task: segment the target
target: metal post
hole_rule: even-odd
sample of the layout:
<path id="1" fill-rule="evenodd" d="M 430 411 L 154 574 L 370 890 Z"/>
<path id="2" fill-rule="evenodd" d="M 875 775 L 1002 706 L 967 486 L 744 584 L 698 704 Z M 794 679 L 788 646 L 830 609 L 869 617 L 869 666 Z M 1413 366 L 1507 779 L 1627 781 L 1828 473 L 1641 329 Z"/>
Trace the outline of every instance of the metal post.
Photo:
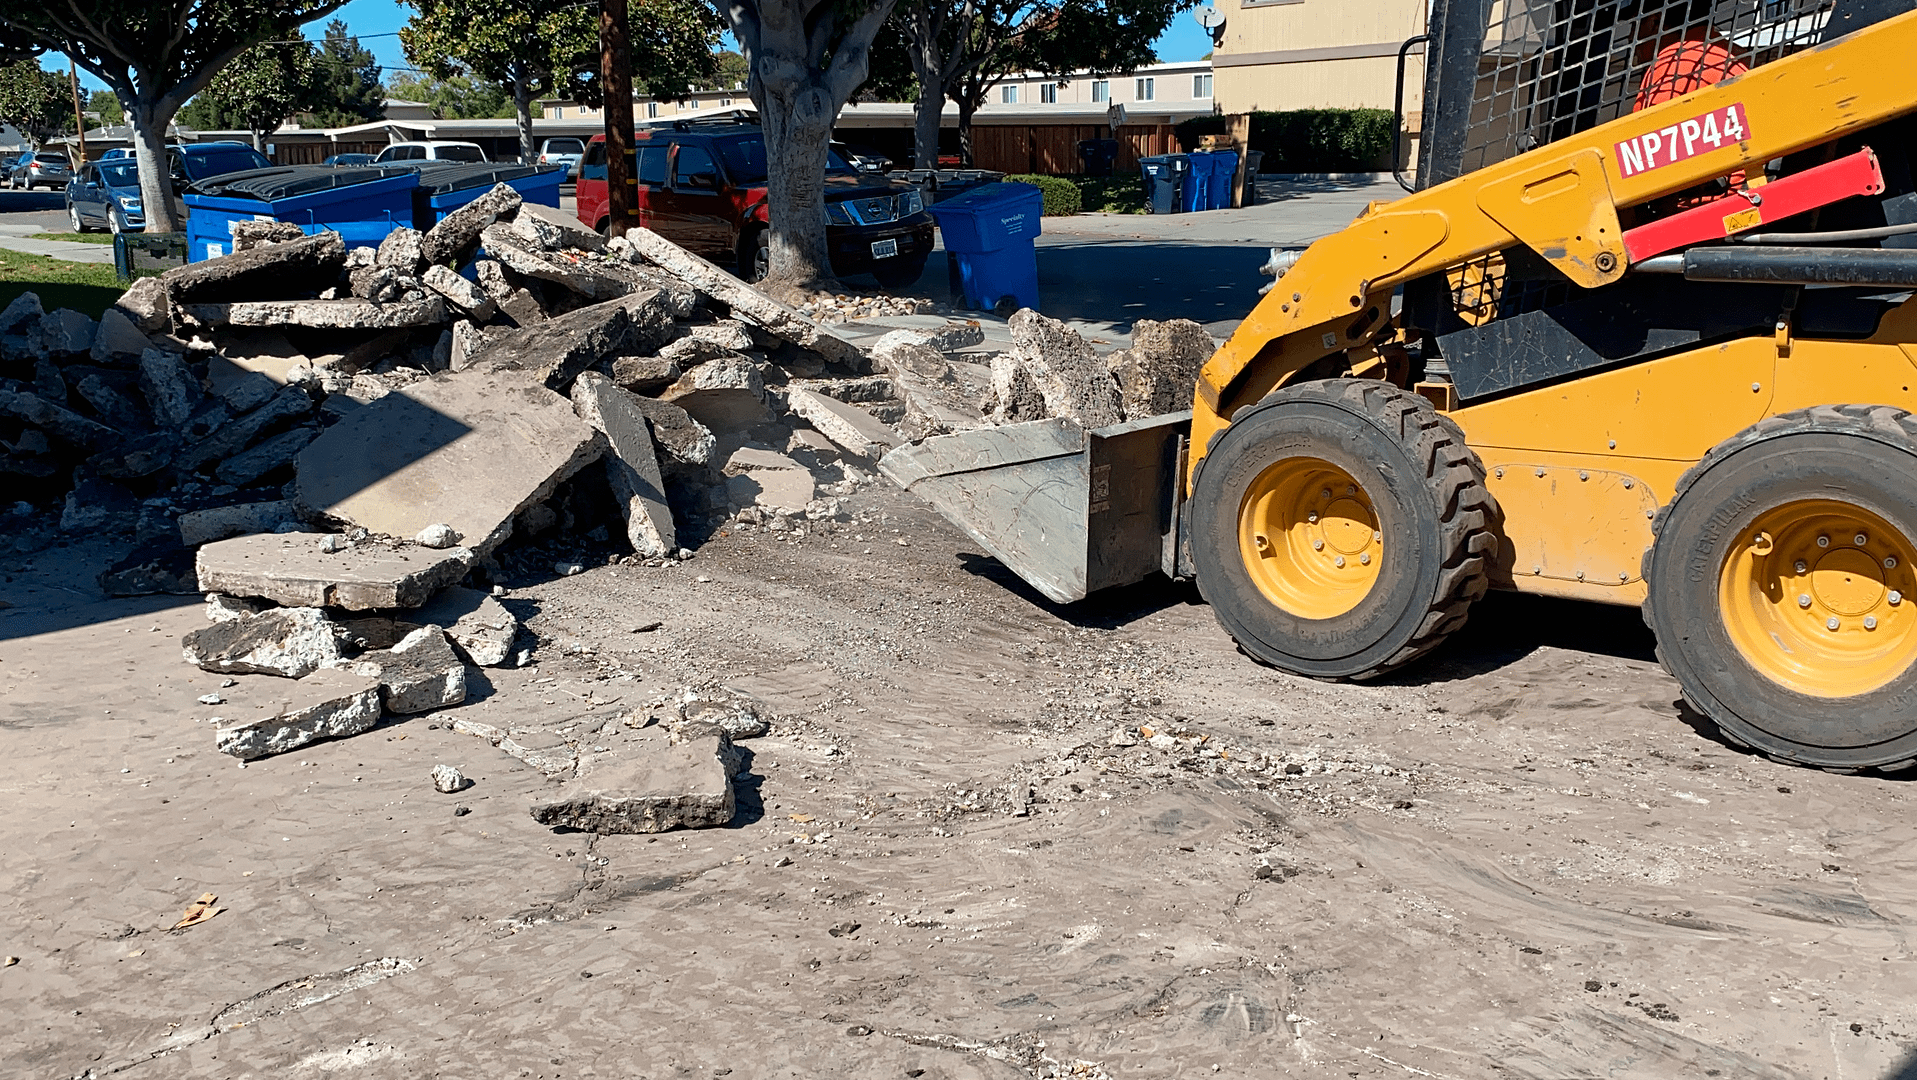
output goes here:
<path id="1" fill-rule="evenodd" d="M 81 106 L 77 83 L 77 71 L 74 63 L 70 57 L 69 71 L 76 125 L 80 164 L 87 162 L 87 153 L 85 137 L 85 121 Z"/>
<path id="2" fill-rule="evenodd" d="M 601 0 L 600 28 L 602 41 L 601 82 L 606 139 L 609 230 L 610 235 L 622 235 L 631 222 L 636 192 L 633 101 L 631 87 L 631 57 L 628 30 L 627 0 Z"/>

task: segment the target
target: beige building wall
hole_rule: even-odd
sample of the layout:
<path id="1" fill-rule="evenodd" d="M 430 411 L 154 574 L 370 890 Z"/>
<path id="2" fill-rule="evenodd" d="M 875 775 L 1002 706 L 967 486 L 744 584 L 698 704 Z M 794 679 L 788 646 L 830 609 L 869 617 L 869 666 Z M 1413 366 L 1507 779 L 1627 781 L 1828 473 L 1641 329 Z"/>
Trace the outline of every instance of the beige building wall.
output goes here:
<path id="1" fill-rule="evenodd" d="M 1424 33 L 1429 12 L 1426 0 L 1218 0 L 1217 8 L 1227 16 L 1223 36 L 1212 58 L 1217 105 L 1222 113 L 1313 108 L 1393 107 L 1397 50 L 1406 39 Z M 1411 129 L 1415 132 L 1422 100 L 1423 66 L 1421 54 L 1414 53 L 1406 65 L 1406 112 Z"/>

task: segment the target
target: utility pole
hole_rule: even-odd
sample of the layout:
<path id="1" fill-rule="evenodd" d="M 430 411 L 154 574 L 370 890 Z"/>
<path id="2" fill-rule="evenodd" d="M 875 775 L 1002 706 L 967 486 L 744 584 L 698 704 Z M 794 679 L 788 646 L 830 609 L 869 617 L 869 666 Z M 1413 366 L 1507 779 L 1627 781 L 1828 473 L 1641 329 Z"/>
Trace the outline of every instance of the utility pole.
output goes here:
<path id="1" fill-rule="evenodd" d="M 627 0 L 601 0 L 600 28 L 602 44 L 601 67 L 602 109 L 606 135 L 609 231 L 612 236 L 622 235 L 631 222 L 636 192 L 635 147 Z"/>
<path id="2" fill-rule="evenodd" d="M 74 61 L 70 58 L 69 71 L 78 142 L 79 161 L 83 165 L 87 160 L 87 153 L 85 137 L 85 121 L 81 106 L 77 83 L 77 73 Z"/>

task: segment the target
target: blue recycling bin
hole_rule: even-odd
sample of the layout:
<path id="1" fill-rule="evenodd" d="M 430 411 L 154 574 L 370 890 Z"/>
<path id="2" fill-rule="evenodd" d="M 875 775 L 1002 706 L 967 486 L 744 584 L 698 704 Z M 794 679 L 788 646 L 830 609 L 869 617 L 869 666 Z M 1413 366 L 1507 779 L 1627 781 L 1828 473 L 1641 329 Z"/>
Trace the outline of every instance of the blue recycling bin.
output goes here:
<path id="1" fill-rule="evenodd" d="M 325 231 L 337 231 L 348 246 L 377 246 L 393 229 L 413 224 L 412 192 L 420 182 L 415 170 L 393 167 L 297 165 L 224 174 L 192 184 L 182 197 L 188 210 L 187 261 L 195 262 L 229 253 L 233 225 L 240 221 L 273 220 L 296 224 L 309 235 Z"/>
<path id="2" fill-rule="evenodd" d="M 1185 212 L 1196 212 L 1212 209 L 1212 178 L 1216 163 L 1217 154 L 1207 151 L 1194 151 L 1187 155 L 1191 171 L 1182 191 L 1182 205 Z"/>
<path id="3" fill-rule="evenodd" d="M 1182 186 L 1188 177 L 1189 165 L 1186 154 L 1152 156 L 1140 158 L 1140 165 L 1146 190 L 1146 206 L 1152 214 L 1169 214 L 1182 212 Z"/>
<path id="4" fill-rule="evenodd" d="M 953 273 L 955 291 L 970 309 L 993 310 L 1008 297 L 1021 308 L 1039 308 L 1039 295 L 1034 240 L 1040 233 L 1044 194 L 1037 186 L 1013 182 L 988 184 L 928 207 L 940 229 Z"/>
<path id="5" fill-rule="evenodd" d="M 419 175 L 419 183 L 413 194 L 413 227 L 425 231 L 456 209 L 477 198 L 499 183 L 506 183 L 520 194 L 524 201 L 558 208 L 560 185 L 566 170 L 561 166 L 542 166 L 507 163 L 409 163 Z"/>
<path id="6" fill-rule="evenodd" d="M 1211 171 L 1209 179 L 1208 201 L 1210 210 L 1232 208 L 1232 188 L 1235 180 L 1239 157 L 1237 150 L 1224 150 L 1211 153 Z"/>

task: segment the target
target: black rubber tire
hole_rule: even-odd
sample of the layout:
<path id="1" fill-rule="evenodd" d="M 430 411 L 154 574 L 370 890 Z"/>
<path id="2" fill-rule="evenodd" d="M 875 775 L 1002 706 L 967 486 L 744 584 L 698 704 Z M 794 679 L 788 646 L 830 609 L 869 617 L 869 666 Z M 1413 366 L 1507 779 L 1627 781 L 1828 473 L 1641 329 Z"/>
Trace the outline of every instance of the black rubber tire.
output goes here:
<path id="1" fill-rule="evenodd" d="M 740 239 L 736 253 L 738 278 L 748 283 L 756 283 L 764 278 L 769 265 L 769 228 L 758 227 L 752 229 Z"/>
<path id="2" fill-rule="evenodd" d="M 1470 605 L 1484 595 L 1498 544 L 1499 511 L 1484 482 L 1484 470 L 1458 427 L 1421 396 L 1374 380 L 1340 378 L 1289 386 L 1242 412 L 1216 437 L 1199 471 L 1190 505 L 1189 543 L 1199 588 L 1223 626 L 1252 657 L 1284 670 L 1317 678 L 1368 680 L 1420 658 L 1466 622 Z M 1299 618 L 1273 604 L 1247 574 L 1238 545 L 1239 508 L 1252 481 L 1289 452 L 1328 460 L 1362 482 L 1371 499 L 1388 551 L 1408 554 L 1384 561 L 1372 591 L 1350 612 L 1323 621 Z"/>
<path id="3" fill-rule="evenodd" d="M 871 273 L 881 286 L 888 289 L 897 289 L 911 286 L 919 281 L 925 270 L 927 259 L 922 257 L 915 260 L 909 259 L 896 262 L 889 261 L 875 266 Z"/>
<path id="4" fill-rule="evenodd" d="M 1833 699 L 1802 694 L 1767 678 L 1743 657 L 1724 627 L 1718 592 L 1724 552 L 1764 510 L 1798 499 L 1833 500 L 1861 505 L 1917 541 L 1917 491 L 1908 480 L 1917 473 L 1917 416 L 1889 406 L 1818 406 L 1769 418 L 1720 443 L 1681 477 L 1673 497 L 1653 520 L 1654 544 L 1644 557 L 1644 575 L 1650 587 L 1642 615 L 1656 637 L 1658 659 L 1680 685 L 1685 700 L 1732 741 L 1785 762 L 1850 773 L 1863 768 L 1904 768 L 1917 760 L 1917 664 L 1872 693 Z"/>

